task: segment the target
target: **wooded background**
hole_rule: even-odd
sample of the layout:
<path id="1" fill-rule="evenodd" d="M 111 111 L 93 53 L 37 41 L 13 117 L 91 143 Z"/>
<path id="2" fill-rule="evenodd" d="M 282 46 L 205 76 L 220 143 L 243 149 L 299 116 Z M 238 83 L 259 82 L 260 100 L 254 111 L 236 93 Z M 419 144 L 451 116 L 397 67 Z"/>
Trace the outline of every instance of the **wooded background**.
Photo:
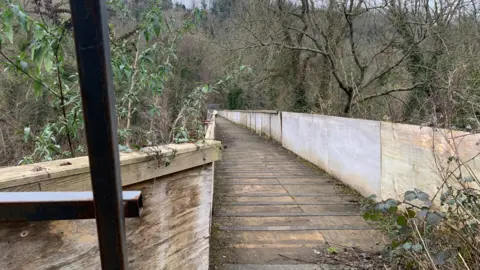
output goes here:
<path id="1" fill-rule="evenodd" d="M 200 1 L 194 10 L 171 0 L 141 1 L 109 1 L 111 32 L 112 61 L 117 98 L 119 140 L 123 150 L 160 143 L 193 141 L 201 137 L 205 107 L 209 103 L 221 104 L 226 109 L 270 109 L 350 117 L 434 126 L 473 131 L 479 128 L 480 46 L 480 18 L 477 0 L 301 0 L 297 1 L 277 0 L 226 0 Z M 69 25 L 69 9 L 67 1 L 37 0 L 12 1 L 2 0 L 5 7 L 15 3 L 31 22 L 23 31 L 22 16 L 12 8 L 12 16 L 5 15 L 8 9 L 2 9 L 3 27 L 0 63 L 5 71 L 0 76 L 0 166 L 67 157 L 73 153 L 84 154 L 81 110 L 71 29 Z M 43 58 L 39 33 L 33 28 L 47 25 L 42 37 L 49 42 Z"/>

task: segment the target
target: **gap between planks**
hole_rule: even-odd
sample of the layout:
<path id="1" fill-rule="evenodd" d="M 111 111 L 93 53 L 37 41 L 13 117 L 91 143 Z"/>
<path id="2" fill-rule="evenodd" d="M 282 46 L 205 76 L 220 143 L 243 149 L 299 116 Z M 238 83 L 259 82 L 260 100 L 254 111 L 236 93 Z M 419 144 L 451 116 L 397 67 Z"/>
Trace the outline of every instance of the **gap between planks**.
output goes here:
<path id="1" fill-rule="evenodd" d="M 360 213 L 350 212 L 333 212 L 313 213 L 292 213 L 288 212 L 284 213 L 274 212 L 257 212 L 235 213 L 223 212 L 219 212 L 214 214 L 214 216 L 221 217 L 294 217 L 317 216 L 361 216 L 361 214 Z"/>
<path id="2" fill-rule="evenodd" d="M 323 231 L 327 230 L 330 231 L 347 230 L 354 231 L 363 230 L 361 231 L 369 230 L 374 231 L 376 230 L 369 226 L 340 225 L 338 226 L 220 226 L 219 229 L 223 231 L 313 231 L 318 230 Z"/>

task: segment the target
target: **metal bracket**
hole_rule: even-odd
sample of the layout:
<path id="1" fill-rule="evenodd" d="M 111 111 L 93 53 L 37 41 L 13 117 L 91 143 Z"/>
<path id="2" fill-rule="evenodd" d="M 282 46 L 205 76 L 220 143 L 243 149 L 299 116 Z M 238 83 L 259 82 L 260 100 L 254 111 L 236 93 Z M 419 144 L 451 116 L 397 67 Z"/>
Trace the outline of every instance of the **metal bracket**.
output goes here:
<path id="1" fill-rule="evenodd" d="M 59 220 L 88 219 L 95 219 L 94 201 L 92 192 L 0 192 L 0 221 L 36 221 Z M 141 191 L 123 191 L 123 206 L 126 217 L 139 217 L 143 206 L 143 197 Z"/>

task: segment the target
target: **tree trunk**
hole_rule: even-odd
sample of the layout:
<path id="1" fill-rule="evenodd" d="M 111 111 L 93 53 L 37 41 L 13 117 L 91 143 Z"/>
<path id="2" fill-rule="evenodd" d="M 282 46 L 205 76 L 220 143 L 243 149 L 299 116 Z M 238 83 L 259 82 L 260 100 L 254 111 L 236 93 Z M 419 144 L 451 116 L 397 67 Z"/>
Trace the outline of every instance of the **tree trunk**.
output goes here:
<path id="1" fill-rule="evenodd" d="M 133 76 L 132 74 L 130 89 L 129 94 L 132 92 L 135 86 L 135 79 L 137 72 L 137 65 L 139 54 L 138 44 L 136 53 L 132 70 L 133 72 Z M 129 130 L 131 126 L 132 112 L 132 100 L 133 99 L 129 98 L 127 109 L 127 118 L 126 129 Z M 127 134 L 125 139 L 125 143 L 127 147 L 130 147 L 130 137 L 127 132 Z"/>

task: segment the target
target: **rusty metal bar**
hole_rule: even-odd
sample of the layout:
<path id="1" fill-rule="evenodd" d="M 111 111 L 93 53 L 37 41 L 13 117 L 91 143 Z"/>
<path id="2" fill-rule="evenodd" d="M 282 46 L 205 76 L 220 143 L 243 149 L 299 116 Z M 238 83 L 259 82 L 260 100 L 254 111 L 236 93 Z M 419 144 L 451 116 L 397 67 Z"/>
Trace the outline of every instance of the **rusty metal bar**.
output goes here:
<path id="1" fill-rule="evenodd" d="M 105 0 L 70 0 L 79 77 L 86 133 L 93 192 L 102 269 L 127 269 L 128 262 L 126 244 L 124 209 L 122 205 L 122 192 L 121 185 L 115 107 L 110 54 L 109 37 L 107 19 L 108 15 Z"/>
<path id="2" fill-rule="evenodd" d="M 35 221 L 58 220 L 89 219 L 95 218 L 94 201 L 92 192 L 0 192 L 0 221 Z M 142 191 L 123 191 L 123 206 L 126 217 L 139 217 L 143 206 Z"/>

